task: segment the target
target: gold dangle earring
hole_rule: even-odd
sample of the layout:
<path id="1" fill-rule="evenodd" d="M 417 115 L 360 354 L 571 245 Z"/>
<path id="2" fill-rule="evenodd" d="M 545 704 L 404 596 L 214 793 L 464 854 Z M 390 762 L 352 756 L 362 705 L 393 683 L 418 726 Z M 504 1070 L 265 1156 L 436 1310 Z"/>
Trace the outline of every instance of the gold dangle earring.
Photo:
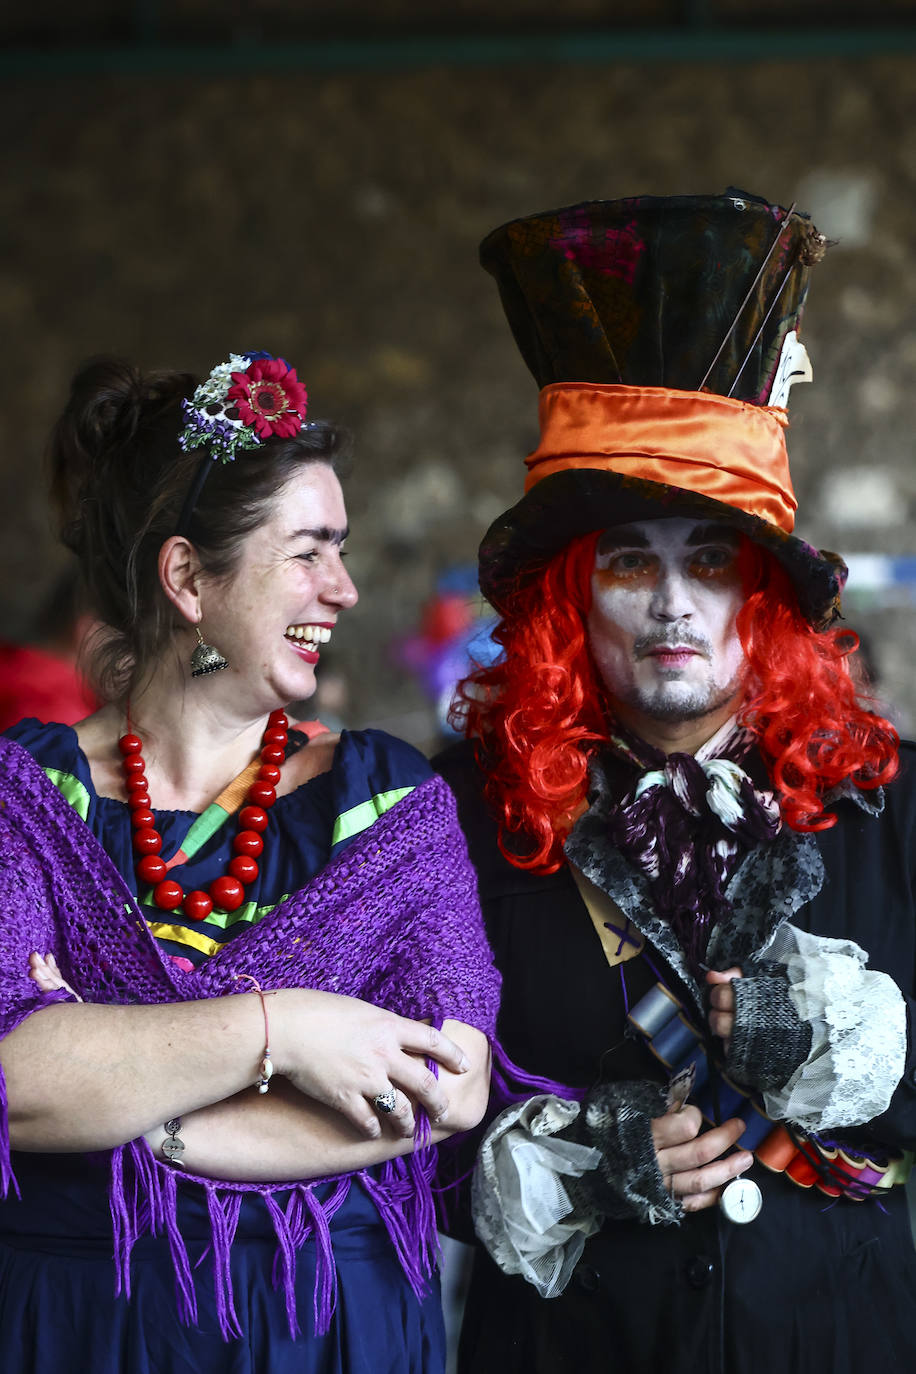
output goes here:
<path id="1" fill-rule="evenodd" d="M 221 671 L 229 666 L 228 660 L 214 647 L 204 642 L 199 626 L 195 626 L 198 643 L 194 650 L 190 661 L 191 675 L 194 678 Z"/>

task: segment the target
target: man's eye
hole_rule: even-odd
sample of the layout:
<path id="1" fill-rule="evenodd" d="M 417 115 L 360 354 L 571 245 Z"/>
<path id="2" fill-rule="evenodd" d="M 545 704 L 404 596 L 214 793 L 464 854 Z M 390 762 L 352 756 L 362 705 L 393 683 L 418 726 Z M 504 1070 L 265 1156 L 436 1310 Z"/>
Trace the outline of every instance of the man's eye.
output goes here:
<path id="1" fill-rule="evenodd" d="M 309 563 L 313 563 L 317 561 L 319 557 L 319 554 L 317 550 L 311 550 L 307 552 L 297 555 L 297 560 Z"/>
<path id="2" fill-rule="evenodd" d="M 712 546 L 698 550 L 691 560 L 691 565 L 699 571 L 711 572 L 730 569 L 736 561 L 736 551 L 730 547 Z"/>
<path id="3" fill-rule="evenodd" d="M 648 561 L 645 554 L 630 551 L 617 554 L 612 559 L 609 566 L 614 573 L 621 575 L 642 571 L 647 565 Z"/>

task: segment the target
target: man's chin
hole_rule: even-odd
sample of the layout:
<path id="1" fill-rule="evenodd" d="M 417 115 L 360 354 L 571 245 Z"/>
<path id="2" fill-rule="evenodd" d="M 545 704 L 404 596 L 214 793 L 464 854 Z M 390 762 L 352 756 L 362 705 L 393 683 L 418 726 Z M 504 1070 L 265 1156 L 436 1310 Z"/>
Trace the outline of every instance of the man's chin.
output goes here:
<path id="1" fill-rule="evenodd" d="M 733 687 L 723 691 L 692 690 L 679 684 L 667 684 L 661 689 L 644 695 L 628 704 L 632 710 L 652 720 L 667 724 L 678 724 L 696 722 L 720 713 L 728 707 L 736 707 L 740 694 Z"/>

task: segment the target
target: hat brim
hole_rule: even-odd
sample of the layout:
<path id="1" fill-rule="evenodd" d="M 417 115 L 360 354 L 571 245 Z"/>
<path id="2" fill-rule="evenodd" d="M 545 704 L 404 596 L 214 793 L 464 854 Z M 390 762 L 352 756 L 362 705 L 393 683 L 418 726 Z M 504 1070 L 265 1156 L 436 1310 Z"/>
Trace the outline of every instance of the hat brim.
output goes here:
<path id="1" fill-rule="evenodd" d="M 727 523 L 773 554 L 791 578 L 802 614 L 817 630 L 825 629 L 840 616 L 840 597 L 846 577 L 846 567 L 839 555 L 821 551 L 764 520 L 709 497 L 681 488 L 598 469 L 586 468 L 557 472 L 542 479 L 514 506 L 495 520 L 483 538 L 479 552 L 480 589 L 495 608 L 502 609 L 511 590 L 528 581 L 574 538 L 618 524 L 668 517 L 683 517 Z"/>

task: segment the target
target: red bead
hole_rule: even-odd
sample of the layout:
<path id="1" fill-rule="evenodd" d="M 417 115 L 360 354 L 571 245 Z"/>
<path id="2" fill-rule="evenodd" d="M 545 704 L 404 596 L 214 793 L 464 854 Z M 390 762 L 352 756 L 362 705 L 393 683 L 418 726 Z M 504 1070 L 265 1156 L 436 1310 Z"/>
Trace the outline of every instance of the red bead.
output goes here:
<path id="1" fill-rule="evenodd" d="M 155 854 L 148 854 L 136 863 L 136 875 L 144 882 L 152 885 L 157 884 L 166 877 L 167 869 L 165 862 Z"/>
<path id="2" fill-rule="evenodd" d="M 162 910 L 173 910 L 181 904 L 184 894 L 180 884 L 173 880 L 164 880 L 157 885 L 153 892 L 153 899 L 156 906 Z"/>
<path id="3" fill-rule="evenodd" d="M 258 875 L 259 867 L 254 858 L 243 853 L 237 855 L 228 864 L 228 872 L 242 883 L 247 884 L 252 883 Z"/>
<path id="4" fill-rule="evenodd" d="M 213 908 L 213 901 L 207 893 L 200 890 L 195 890 L 185 895 L 182 907 L 184 915 L 191 920 L 204 920 L 209 916 Z"/>
<path id="5" fill-rule="evenodd" d="M 235 911 L 244 902 L 246 884 L 254 881 L 260 872 L 257 860 L 265 846 L 261 834 L 268 826 L 267 808 L 276 800 L 275 784 L 279 782 L 288 738 L 288 721 L 284 711 L 271 712 L 262 742 L 258 775 L 248 792 L 249 803 L 241 809 L 238 819 L 239 828 L 232 845 L 235 857 L 230 860 L 226 873 L 212 882 L 207 893 L 199 889 L 185 894 L 180 883 L 166 877 L 168 866 L 159 856 L 163 844 L 151 807 L 140 738 L 128 733 L 118 741 L 124 759 L 123 770 L 133 830 L 133 846 L 138 856 L 135 869 L 139 881 L 153 887 L 153 902 L 162 911 L 182 910 L 187 919 L 201 921 L 210 916 L 215 902 L 226 912 Z"/>
<path id="6" fill-rule="evenodd" d="M 244 898 L 244 888 L 242 884 L 237 878 L 224 875 L 211 883 L 208 890 L 213 903 L 221 907 L 228 912 L 236 910 L 241 904 Z"/>
<path id="7" fill-rule="evenodd" d="M 236 854 L 247 855 L 253 858 L 259 857 L 263 850 L 263 840 L 257 832 L 250 830 L 243 830 L 236 835 L 233 841 L 233 850 Z"/>
<path id="8" fill-rule="evenodd" d="M 257 806 L 246 806 L 241 809 L 238 819 L 240 830 L 249 830 L 262 831 L 267 828 L 268 818 L 265 810 Z"/>
<path id="9" fill-rule="evenodd" d="M 162 848 L 162 838 L 152 827 L 139 829 L 133 835 L 133 848 L 138 854 L 149 855 L 158 854 Z"/>

